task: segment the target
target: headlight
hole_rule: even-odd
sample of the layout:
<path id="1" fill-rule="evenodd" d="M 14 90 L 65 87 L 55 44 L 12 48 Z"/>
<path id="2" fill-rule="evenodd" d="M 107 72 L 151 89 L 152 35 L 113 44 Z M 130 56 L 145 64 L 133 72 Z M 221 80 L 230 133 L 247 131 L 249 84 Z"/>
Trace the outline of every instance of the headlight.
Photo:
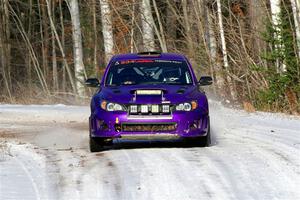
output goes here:
<path id="1" fill-rule="evenodd" d="M 184 109 L 184 104 L 180 104 L 176 106 L 176 110 L 179 111 L 185 110 Z"/>
<path id="2" fill-rule="evenodd" d="M 192 107 L 190 103 L 184 103 L 184 107 L 183 105 L 185 111 L 191 111 Z"/>
<path id="3" fill-rule="evenodd" d="M 103 110 L 110 111 L 125 111 L 125 110 L 122 105 L 115 103 L 108 102 L 106 101 L 102 101 L 101 103 L 101 107 Z"/>
<path id="4" fill-rule="evenodd" d="M 178 104 L 176 107 L 176 111 L 189 111 L 194 110 L 196 109 L 198 105 L 196 101 L 191 101 L 193 102 L 189 102 Z"/>

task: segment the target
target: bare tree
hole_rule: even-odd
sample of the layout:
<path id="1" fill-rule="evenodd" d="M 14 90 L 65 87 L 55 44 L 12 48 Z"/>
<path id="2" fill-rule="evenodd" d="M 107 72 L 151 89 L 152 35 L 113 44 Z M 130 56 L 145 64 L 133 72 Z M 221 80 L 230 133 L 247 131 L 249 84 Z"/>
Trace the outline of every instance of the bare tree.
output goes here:
<path id="1" fill-rule="evenodd" d="M 9 15 L 8 4 L 8 0 L 5 0 L 0 3 L 0 53 L 0 64 L 2 76 L 4 80 L 5 90 L 6 88 L 8 96 L 11 102 L 12 101 L 11 86 L 11 81 L 9 77 L 10 69 L 9 71 L 10 59 L 10 47 L 8 41 L 10 36 L 9 27 Z"/>
<path id="2" fill-rule="evenodd" d="M 58 79 L 58 74 L 57 63 L 56 48 L 56 44 L 55 35 L 52 28 L 51 32 L 52 50 L 52 76 L 53 84 L 53 88 L 57 93 L 59 88 Z M 54 17 L 55 7 L 55 1 L 53 1 L 52 4 L 52 11 Z M 55 22 L 55 18 L 53 18 L 54 24 Z"/>
<path id="3" fill-rule="evenodd" d="M 12 17 L 23 40 L 29 53 L 31 59 L 33 64 L 39 81 L 42 87 L 42 89 L 45 94 L 49 94 L 49 91 L 47 83 L 44 75 L 41 69 L 36 52 L 35 52 L 32 44 L 29 39 L 27 34 L 21 21 L 20 18 L 16 12 L 10 4 L 8 4 L 9 9 L 12 14 L 13 17 Z"/>
<path id="4" fill-rule="evenodd" d="M 280 4 L 281 0 L 270 0 L 271 13 L 272 21 L 274 28 L 275 31 L 274 36 L 278 42 L 279 43 L 280 43 L 281 39 L 279 24 L 280 26 L 280 17 L 281 9 Z M 276 61 L 277 70 L 278 72 L 282 72 L 286 71 L 286 65 L 278 59 Z M 281 52 L 284 47 L 281 44 L 275 44 L 275 48 L 277 52 Z"/>
<path id="5" fill-rule="evenodd" d="M 107 65 L 114 52 L 114 47 L 113 30 L 111 16 L 110 6 L 108 0 L 99 0 L 100 2 L 101 13 L 102 27 L 102 31 L 104 44 L 105 56 L 105 61 Z"/>
<path id="6" fill-rule="evenodd" d="M 217 0 L 217 6 L 218 20 L 220 33 L 221 41 L 222 48 L 223 58 L 224 67 L 226 71 L 226 78 L 229 85 L 229 89 L 230 95 L 233 100 L 236 100 L 236 93 L 234 88 L 232 82 L 230 75 L 228 58 L 226 44 L 224 31 L 223 22 L 222 8 L 220 7 L 222 6 L 220 0 Z"/>
<path id="7" fill-rule="evenodd" d="M 153 5 L 157 19 L 159 27 L 158 29 L 157 25 L 154 25 L 155 31 L 159 41 L 161 48 L 163 52 L 167 52 L 168 50 L 167 51 L 167 46 L 165 36 L 164 29 L 163 27 L 161 18 L 156 1 L 157 0 L 152 0 L 153 4 Z M 152 23 L 155 24 L 153 18 L 153 17 L 151 14 Z"/>
<path id="8" fill-rule="evenodd" d="M 150 0 L 142 0 L 142 4 L 141 8 L 142 18 L 143 36 L 143 40 L 144 48 L 146 51 L 154 51 L 155 49 L 154 33 L 153 28 L 153 17 L 151 11 L 151 9 Z"/>
<path id="9" fill-rule="evenodd" d="M 49 0 L 46 0 L 47 5 L 47 9 L 50 23 L 51 27 L 52 30 L 54 34 L 62 56 L 63 62 L 67 71 L 69 79 L 70 79 L 71 86 L 74 94 L 77 94 L 76 85 L 74 81 L 74 79 L 70 67 L 69 69 L 68 61 L 67 63 L 65 52 L 62 46 L 62 44 L 58 34 L 54 23 L 52 17 L 51 6 Z"/>
<path id="10" fill-rule="evenodd" d="M 48 58 L 49 56 L 49 44 L 50 38 L 49 40 L 49 35 L 48 26 L 49 28 L 48 22 L 47 9 L 46 11 L 47 6 L 45 2 L 45 0 L 40 0 L 42 1 L 38 1 L 39 6 L 41 14 L 40 18 L 41 22 L 40 31 L 42 42 L 42 67 L 44 75 L 45 76 L 47 76 L 49 64 Z M 51 7 L 50 4 L 49 6 Z"/>
<path id="11" fill-rule="evenodd" d="M 211 67 L 213 70 L 213 74 L 215 74 L 216 82 L 215 80 L 216 86 L 219 90 L 220 95 L 223 96 L 225 95 L 223 91 L 225 81 L 223 76 L 222 63 L 220 63 L 218 56 L 218 52 L 217 47 L 218 49 L 217 43 L 215 30 L 214 23 L 213 14 L 211 8 L 207 5 L 207 1 L 203 0 L 203 2 L 200 1 L 202 0 L 198 0 L 198 6 L 203 5 L 202 12 L 203 10 L 205 21 L 205 39 L 206 39 L 209 52 L 210 64 L 212 65 Z M 201 11 L 201 6 L 200 9 Z"/>
<path id="12" fill-rule="evenodd" d="M 62 51 L 65 51 L 65 34 L 64 21 L 63 10 L 62 5 L 64 0 L 59 0 L 59 4 L 60 18 L 61 35 L 61 45 Z M 63 92 L 66 92 L 66 67 L 64 64 L 62 67 L 62 88 Z M 55 34 L 54 35 L 55 37 Z"/>
<path id="13" fill-rule="evenodd" d="M 194 55 L 194 45 L 191 31 L 190 18 L 189 20 L 188 9 L 187 0 L 182 0 L 183 17 L 185 31 L 185 35 L 187 43 L 187 44 L 189 55 L 194 61 L 195 56 Z"/>
<path id="14" fill-rule="evenodd" d="M 97 25 L 96 8 L 96 0 L 93 0 L 92 4 L 93 16 L 93 27 L 94 31 L 93 29 L 94 35 L 94 67 L 96 73 L 98 69 L 98 46 L 97 42 L 98 44 L 97 29 Z"/>
<path id="15" fill-rule="evenodd" d="M 296 0 L 290 0 L 292 8 L 294 21 L 296 37 L 296 41 L 298 49 L 297 51 L 298 55 L 298 59 L 300 59 L 300 25 L 299 27 L 300 19 L 299 9 L 300 7 L 300 2 Z"/>
<path id="16" fill-rule="evenodd" d="M 84 95 L 84 86 L 83 88 L 84 77 L 87 78 L 83 62 L 83 61 L 82 40 L 79 11 L 78 0 L 68 0 L 68 7 L 70 11 L 72 24 L 73 40 L 73 47 L 74 51 L 73 55 L 74 59 L 74 67 L 76 83 L 76 88 L 79 95 L 82 96 Z"/>

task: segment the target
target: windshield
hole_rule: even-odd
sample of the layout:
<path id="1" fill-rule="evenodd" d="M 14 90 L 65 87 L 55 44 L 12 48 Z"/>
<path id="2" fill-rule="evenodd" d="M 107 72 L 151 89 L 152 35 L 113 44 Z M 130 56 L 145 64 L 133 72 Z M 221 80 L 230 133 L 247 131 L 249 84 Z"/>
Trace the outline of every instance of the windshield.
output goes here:
<path id="1" fill-rule="evenodd" d="M 190 72 L 188 67 L 185 61 L 158 60 L 126 60 L 122 61 L 117 61 L 113 63 L 109 70 L 106 80 L 106 85 L 110 86 L 131 85 L 161 84 L 189 85 L 192 84 L 192 80 Z"/>

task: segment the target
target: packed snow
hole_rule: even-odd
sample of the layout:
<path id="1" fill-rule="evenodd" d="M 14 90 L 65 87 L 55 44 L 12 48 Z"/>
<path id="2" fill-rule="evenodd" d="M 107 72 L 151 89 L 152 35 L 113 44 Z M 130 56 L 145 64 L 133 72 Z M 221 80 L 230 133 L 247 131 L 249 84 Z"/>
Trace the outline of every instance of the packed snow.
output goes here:
<path id="1" fill-rule="evenodd" d="M 179 142 L 161 142 L 115 141 L 114 145 L 98 153 L 90 153 L 88 149 L 88 125 L 89 108 L 80 106 L 50 105 L 0 105 L 0 199 L 117 199 L 168 199 L 172 200 L 205 199 L 282 199 L 289 200 L 300 199 L 300 118 L 281 114 L 259 113 L 250 113 L 223 107 L 219 102 L 210 102 L 211 122 L 213 143 L 211 147 L 204 148 L 187 146 Z"/>

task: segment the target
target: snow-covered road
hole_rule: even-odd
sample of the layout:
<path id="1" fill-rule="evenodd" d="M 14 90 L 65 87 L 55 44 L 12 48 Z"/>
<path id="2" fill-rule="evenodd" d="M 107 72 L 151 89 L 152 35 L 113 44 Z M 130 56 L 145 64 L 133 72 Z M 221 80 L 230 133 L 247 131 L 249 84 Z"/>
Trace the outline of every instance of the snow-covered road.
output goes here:
<path id="1" fill-rule="evenodd" d="M 89 111 L 88 107 L 65 106 L 61 105 L 51 106 L 34 106 L 0 105 L 0 199 L 117 199 L 168 199 L 172 200 L 199 199 L 268 199 L 282 199 L 289 200 L 300 199 L 300 118 L 283 115 L 264 113 L 248 113 L 223 107 L 217 102 L 210 103 L 213 146 L 206 148 L 188 147 L 178 143 L 155 142 L 151 143 L 137 142 L 118 142 L 111 148 L 99 153 L 88 153 L 88 141 L 87 122 Z"/>

